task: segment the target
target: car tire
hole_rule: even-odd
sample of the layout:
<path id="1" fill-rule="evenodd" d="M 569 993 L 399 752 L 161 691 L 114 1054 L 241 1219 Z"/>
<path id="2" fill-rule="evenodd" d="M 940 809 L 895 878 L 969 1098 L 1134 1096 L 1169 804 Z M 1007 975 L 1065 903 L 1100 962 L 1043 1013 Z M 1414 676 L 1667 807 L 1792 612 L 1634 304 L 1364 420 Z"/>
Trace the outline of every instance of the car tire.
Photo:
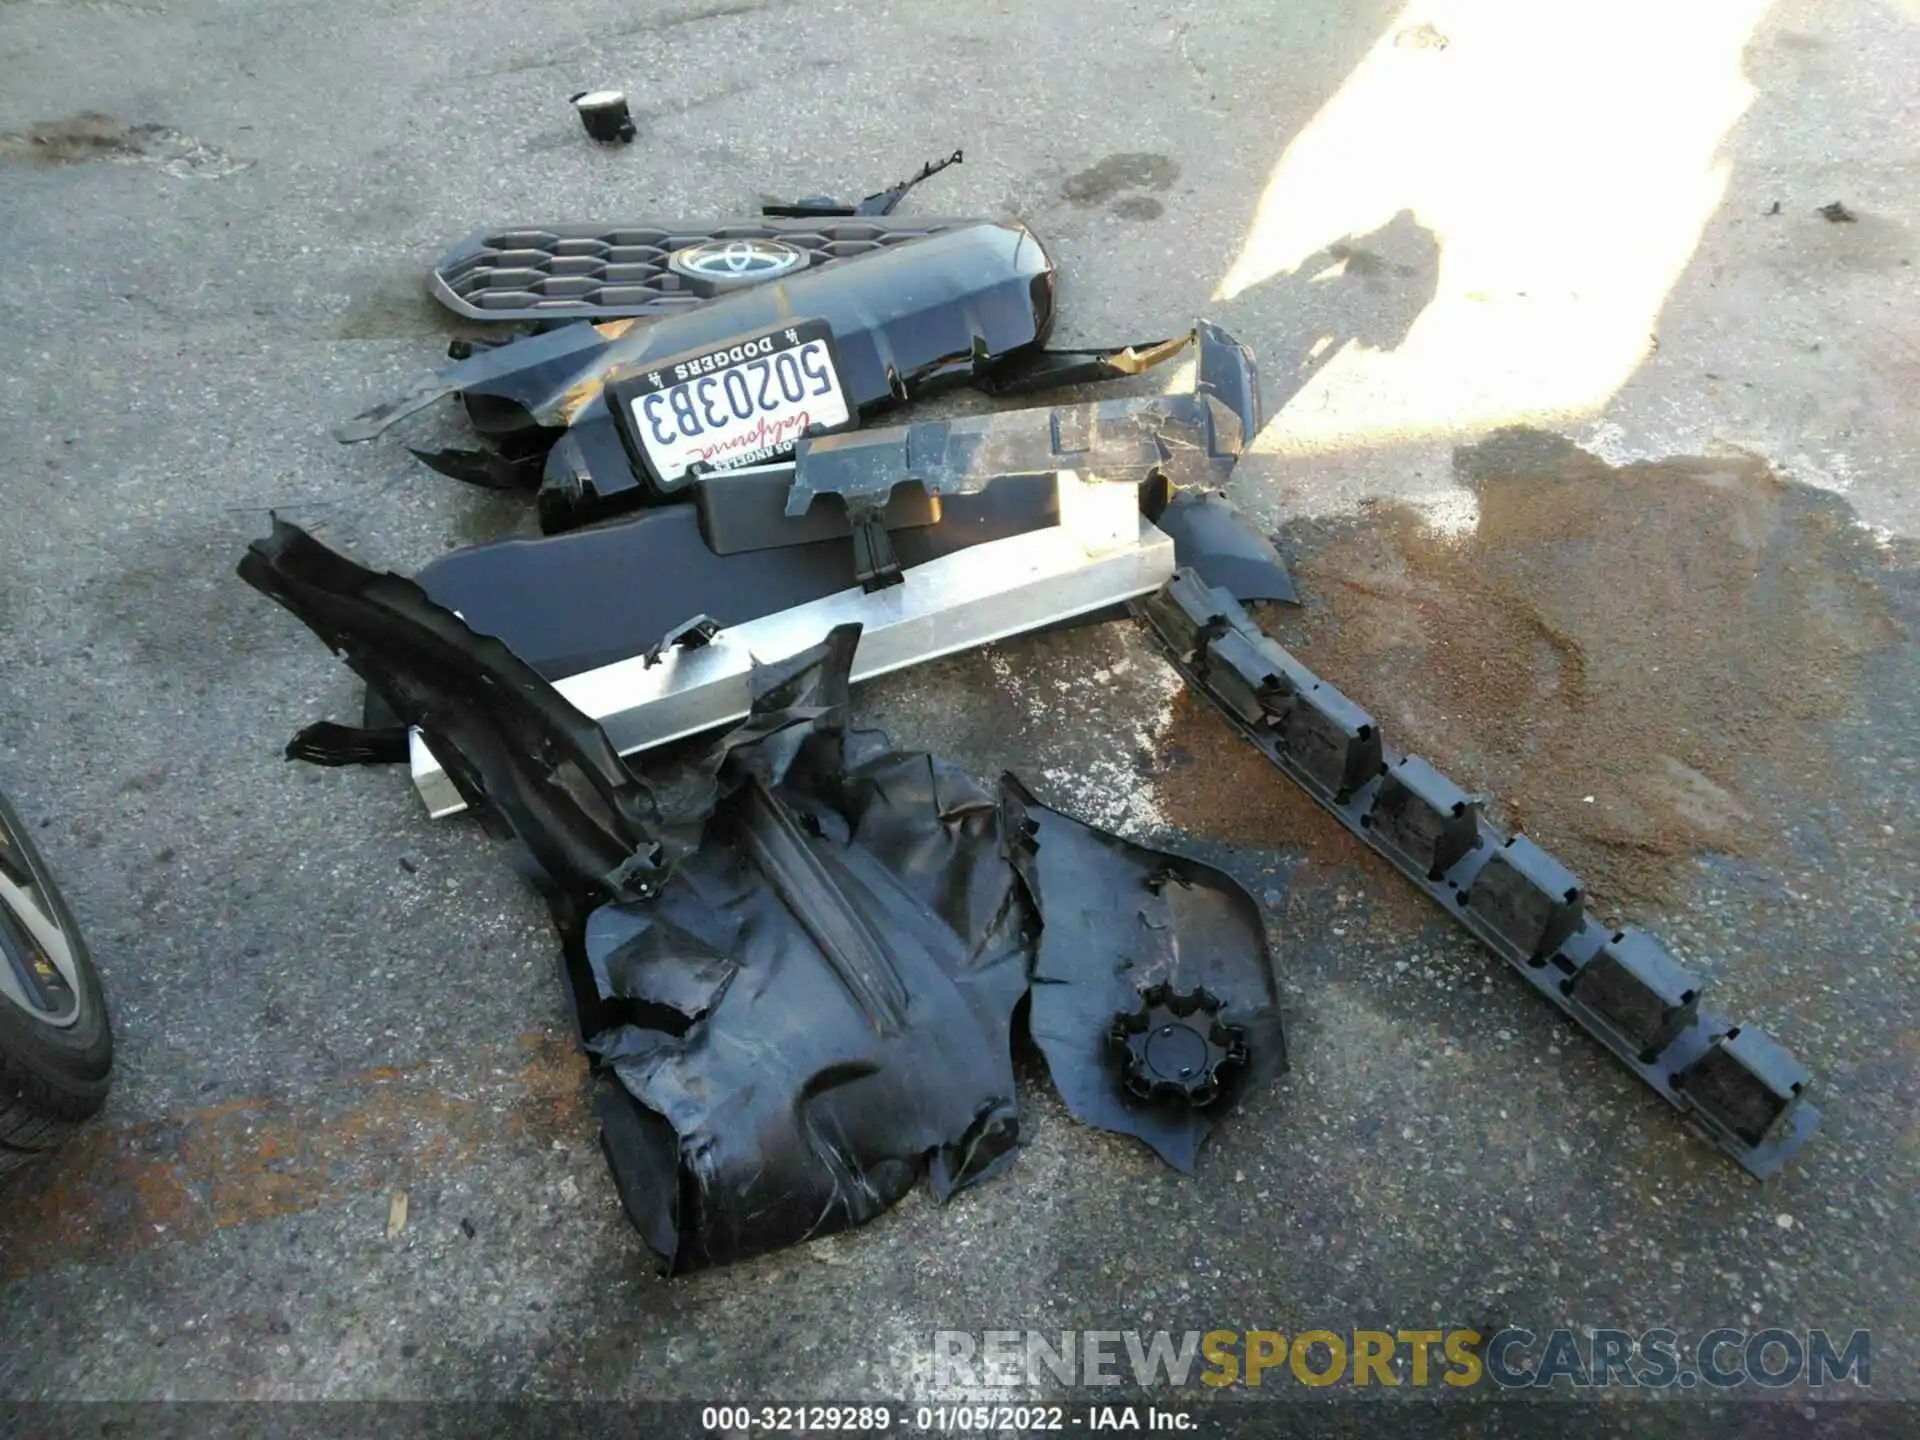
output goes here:
<path id="1" fill-rule="evenodd" d="M 57 927 L 72 975 L 70 1017 L 54 1023 L 0 989 L 0 1174 L 58 1145 L 80 1123 L 100 1110 L 108 1094 L 113 1056 L 112 1036 L 100 981 L 82 937 L 43 860 L 13 808 L 0 795 L 0 874 L 38 901 L 38 921 Z M 0 889 L 1 933 L 0 965 L 13 965 L 26 929 Z"/>

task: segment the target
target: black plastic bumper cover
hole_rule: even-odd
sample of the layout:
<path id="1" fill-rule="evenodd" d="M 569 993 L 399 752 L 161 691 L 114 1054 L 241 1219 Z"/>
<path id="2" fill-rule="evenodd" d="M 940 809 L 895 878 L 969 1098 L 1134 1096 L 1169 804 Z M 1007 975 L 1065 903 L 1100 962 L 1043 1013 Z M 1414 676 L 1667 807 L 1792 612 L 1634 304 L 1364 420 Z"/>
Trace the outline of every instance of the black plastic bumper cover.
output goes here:
<path id="1" fill-rule="evenodd" d="M 832 333 L 841 384 L 849 404 L 864 413 L 990 373 L 1043 345 L 1054 321 L 1056 270 L 1039 241 L 1022 225 L 982 220 L 729 293 L 655 318 L 572 323 L 472 353 L 395 398 L 363 413 L 334 432 L 343 442 L 367 439 L 442 396 L 460 395 L 473 427 L 495 447 L 490 451 L 443 451 L 421 456 L 439 470 L 486 485 L 538 484 L 542 528 L 558 531 L 684 490 L 689 480 L 663 490 L 635 470 L 604 393 L 608 382 L 666 358 L 699 351 L 802 318 L 824 321 Z"/>

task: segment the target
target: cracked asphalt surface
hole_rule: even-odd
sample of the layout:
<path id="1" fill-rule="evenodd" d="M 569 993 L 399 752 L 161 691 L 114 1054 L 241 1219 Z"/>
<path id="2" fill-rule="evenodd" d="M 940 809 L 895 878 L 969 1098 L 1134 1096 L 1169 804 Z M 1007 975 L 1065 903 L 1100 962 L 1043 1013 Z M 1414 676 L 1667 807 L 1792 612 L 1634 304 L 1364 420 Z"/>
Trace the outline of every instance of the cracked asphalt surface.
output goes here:
<path id="1" fill-rule="evenodd" d="M 105 974 L 119 1043 L 119 1084 L 105 1116 L 61 1156 L 0 1188 L 0 1397 L 23 1399 L 1015 1398 L 931 1373 L 935 1330 L 1480 1328 L 1869 1329 L 1876 1398 L 1916 1400 L 1920 1055 L 1920 665 L 1915 662 L 1920 262 L 1920 11 L 1905 0 L 1564 7 L 1453 0 L 1268 5 L 755 3 L 663 6 L 393 0 L 248 7 L 166 2 L 0 6 L 0 309 L 10 320 L 0 377 L 0 782 L 34 823 Z M 1886 635 L 1823 713 L 1821 748 L 1744 767 L 1739 804 L 1778 844 L 1676 859 L 1673 892 L 1632 912 L 1709 976 L 1721 1007 L 1765 1026 L 1815 1072 L 1825 1126 L 1784 1177 L 1762 1189 L 1246 757 L 1124 623 L 1010 642 L 864 687 L 862 717 L 986 775 L 1013 768 L 1052 804 L 1228 868 L 1267 908 L 1284 981 L 1293 1074 L 1241 1105 L 1185 1180 L 1130 1143 L 1072 1124 L 1030 1060 L 1022 1073 L 1026 1149 L 1007 1175 L 940 1208 L 919 1193 L 868 1228 L 721 1272 L 663 1283 L 623 1225 L 581 1096 L 545 912 L 475 824 L 428 821 L 399 773 L 305 769 L 279 759 L 298 725 L 357 712 L 353 677 L 231 569 L 276 510 L 365 562 L 406 570 L 451 547 L 532 530 L 530 506 L 431 475 L 392 440 L 342 448 L 326 429 L 436 363 L 449 331 L 419 281 L 442 248 L 492 221 L 746 213 L 766 194 L 865 193 L 962 144 L 968 159 L 909 198 L 914 211 L 1023 216 L 1063 266 L 1062 344 L 1150 338 L 1210 315 L 1261 355 L 1275 417 L 1234 492 L 1305 563 L 1381 501 L 1470 527 L 1477 502 L 1454 451 L 1506 425 L 1561 433 L 1612 462 L 1739 452 L 1844 502 Z M 642 137 L 629 149 L 589 145 L 565 98 L 603 84 L 630 88 Z M 1292 641 L 1328 612 L 1320 594 L 1269 625 Z M 1391 723 L 1393 699 L 1325 670 Z M 1232 764 L 1231 788 L 1181 779 Z"/>

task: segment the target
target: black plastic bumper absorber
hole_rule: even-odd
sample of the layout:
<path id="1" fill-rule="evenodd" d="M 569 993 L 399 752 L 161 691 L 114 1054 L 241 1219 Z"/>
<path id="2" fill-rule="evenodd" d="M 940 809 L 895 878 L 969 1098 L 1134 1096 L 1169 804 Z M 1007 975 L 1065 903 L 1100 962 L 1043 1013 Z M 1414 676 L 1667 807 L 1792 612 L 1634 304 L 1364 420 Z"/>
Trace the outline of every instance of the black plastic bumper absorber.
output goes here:
<path id="1" fill-rule="evenodd" d="M 1598 924 L 1585 913 L 1585 889 L 1567 869 L 1525 836 L 1505 836 L 1484 820 L 1479 803 L 1424 760 L 1390 750 L 1375 719 L 1261 632 L 1234 597 L 1184 570 L 1135 608 L 1178 670 L 1281 770 L 1517 970 L 1535 989 L 1581 1025 L 1757 1178 L 1772 1176 L 1817 1127 L 1819 1112 L 1803 1099 L 1808 1073 L 1789 1053 L 1756 1028 L 1735 1024 L 1701 1009 L 1704 984 L 1651 936 Z"/>

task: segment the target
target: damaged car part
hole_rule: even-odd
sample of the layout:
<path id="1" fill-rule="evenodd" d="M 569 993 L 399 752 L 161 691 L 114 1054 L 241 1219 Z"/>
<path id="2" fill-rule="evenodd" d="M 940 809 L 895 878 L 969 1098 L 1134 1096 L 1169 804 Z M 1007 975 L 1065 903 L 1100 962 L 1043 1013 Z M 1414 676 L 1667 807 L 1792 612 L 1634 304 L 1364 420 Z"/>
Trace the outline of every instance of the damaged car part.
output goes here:
<path id="1" fill-rule="evenodd" d="M 1171 1098 L 1197 1108 L 1215 1103 L 1248 1062 L 1245 1029 L 1222 1019 L 1223 1002 L 1203 988 L 1179 992 L 1163 981 L 1140 990 L 1136 1006 L 1116 1012 L 1109 1028 L 1108 1042 L 1128 1093 L 1145 1102 Z"/>
<path id="2" fill-rule="evenodd" d="M 1809 1081 L 1803 1066 L 1762 1032 L 1710 1014 L 1700 1004 L 1705 985 L 1655 939 L 1636 931 L 1612 929 L 1586 914 L 1584 886 L 1525 835 L 1505 836 L 1482 818 L 1481 800 L 1462 791 L 1426 761 L 1389 748 L 1375 719 L 1262 633 L 1233 596 L 1184 570 L 1137 610 L 1181 674 L 1278 767 L 1463 925 L 1757 1178 L 1772 1176 L 1815 1130 L 1819 1112 L 1802 1098 Z"/>
<path id="3" fill-rule="evenodd" d="M 536 859 L 563 938 L 570 997 L 598 1073 L 595 1106 L 616 1188 L 637 1231 L 669 1271 L 719 1264 L 856 1226 L 885 1209 L 925 1176 L 940 1199 L 1005 1167 L 1018 1137 L 1010 1033 L 1050 896 L 1067 950 L 1088 936 L 1116 942 L 1107 974 L 1089 973 L 1093 1003 L 1111 1004 L 1112 978 L 1161 973 L 1171 959 L 1221 997 L 1223 1019 L 1273 993 L 1272 974 L 1233 990 L 1234 965 L 1267 955 L 1251 899 L 1220 877 L 1219 896 L 1161 906 L 1156 898 L 1212 889 L 1211 872 L 1078 826 L 1009 783 L 997 797 L 939 758 L 896 750 L 882 734 L 848 728 L 846 696 L 860 634 L 854 626 L 750 678 L 751 714 L 739 728 L 644 780 L 613 756 L 605 736 L 545 683 L 402 578 L 357 567 L 291 526 L 280 525 L 242 560 L 241 575 L 298 615 L 389 696 L 404 721 L 425 726 Z M 1133 1130 L 1126 1104 L 1148 1113 L 1170 1096 L 1132 1097 L 1106 1053 L 1104 1019 L 1090 1035 L 1097 1077 L 1118 1096 L 1115 1129 Z M 1235 938 L 1233 915 L 1255 914 L 1231 965 L 1201 963 Z M 1070 956 L 1050 989 L 1080 988 Z M 1056 1082 L 1077 1072 L 1072 1058 L 1049 1060 Z M 1145 922 L 1164 932 L 1143 942 L 1130 932 Z M 1249 1029 L 1246 1069 L 1262 1064 Z"/>
<path id="4" fill-rule="evenodd" d="M 624 92 L 612 90 L 578 92 L 569 98 L 588 137 L 601 144 L 623 144 L 632 142 L 637 133 Z"/>
<path id="5" fill-rule="evenodd" d="M 762 215 L 785 217 L 887 216 L 891 214 L 910 191 L 926 180 L 963 161 L 963 150 L 956 149 L 950 156 L 928 162 L 914 175 L 886 189 L 869 195 L 853 205 L 828 196 L 812 196 L 790 203 L 770 203 L 762 206 Z"/>
<path id="6" fill-rule="evenodd" d="M 660 779 L 664 796 L 622 764 L 592 721 L 401 577 L 367 571 L 284 523 L 242 559 L 241 576 L 293 611 L 438 743 L 534 858 L 564 940 L 576 1014 L 604 1077 L 595 1101 L 616 1186 L 636 1228 L 670 1269 L 722 1263 L 856 1225 L 887 1208 L 925 1173 L 941 1198 L 1003 1166 L 1018 1135 L 1008 1027 L 1026 983 L 1028 912 L 1001 854 L 999 804 L 949 767 L 844 733 L 841 704 L 857 630 L 843 630 L 790 662 L 755 674 L 753 719 Z"/>
<path id="7" fill-rule="evenodd" d="M 775 459 L 806 427 L 795 423 L 827 405 L 854 417 L 1011 364 L 1042 346 L 1054 320 L 1055 268 L 1038 242 L 1023 226 L 973 223 L 871 253 L 853 262 L 813 267 L 728 293 L 646 323 L 630 320 L 565 325 L 472 354 L 335 431 L 343 441 L 363 440 L 441 397 L 458 394 L 487 450 L 438 452 L 422 458 L 447 473 L 495 486 L 514 477 L 530 488 L 538 484 L 542 528 L 556 531 L 651 500 L 671 498 L 691 485 L 690 447 L 711 434 L 717 460 Z M 673 391 L 657 415 L 608 404 L 608 384 L 651 376 Z M 830 339 L 831 356 L 809 358 L 804 340 L 784 332 L 815 321 Z M 680 463 L 664 469 L 658 459 L 663 435 Z M 765 444 L 748 448 L 739 441 L 766 426 Z"/>
<path id="8" fill-rule="evenodd" d="M 786 514 L 802 517 L 821 495 L 836 495 L 844 501 L 884 502 L 897 484 L 914 483 L 933 495 L 971 493 L 1001 476 L 1072 469 L 1107 480 L 1163 480 L 1177 487 L 1222 485 L 1262 423 L 1256 373 L 1250 353 L 1221 328 L 1201 321 L 1191 334 L 1197 362 L 1194 392 L 1127 398 L 914 423 L 800 441 Z"/>
<path id="9" fill-rule="evenodd" d="M 739 243 L 742 262 L 757 253 L 755 242 L 767 242 L 769 254 L 797 254 L 802 264 L 770 272 L 743 264 L 736 275 L 756 283 L 779 278 L 793 268 L 826 269 L 915 240 L 985 222 L 960 218 L 874 217 L 843 225 L 824 225 L 801 218 L 768 217 L 723 222 L 642 220 L 617 224 L 563 223 L 489 227 L 462 240 L 435 264 L 427 280 L 430 295 L 464 320 L 487 322 L 663 317 L 695 308 L 728 291 L 703 284 L 707 277 L 672 266 L 675 253 Z"/>
<path id="10" fill-rule="evenodd" d="M 1004 476 L 1069 469 L 1107 481 L 1156 482 L 1176 490 L 1222 485 L 1262 422 L 1256 371 L 1250 352 L 1217 326 L 1201 321 L 1190 336 L 1196 348 L 1196 384 L 1191 394 L 1148 396 L 912 424 L 856 434 L 808 438 L 798 442 L 786 517 L 803 518 L 828 494 L 840 500 L 856 536 L 856 577 L 873 589 L 897 581 L 901 569 L 888 541 L 885 512 L 900 486 L 916 486 L 933 496 L 971 493 Z M 770 528 L 758 544 L 779 544 L 779 530 Z M 714 505 L 724 501 L 723 479 L 715 482 Z"/>
<path id="11" fill-rule="evenodd" d="M 406 725 L 428 725 L 440 739 L 448 763 L 447 782 L 458 794 L 486 796 L 488 803 L 528 844 L 543 871 L 558 881 L 615 897 L 645 894 L 671 858 L 659 842 L 663 817 L 649 787 L 626 769 L 604 735 L 498 640 L 477 634 L 404 577 L 370 571 L 328 549 L 296 526 L 277 520 L 270 536 L 251 545 L 239 565 L 240 577 L 289 610 L 337 651 Z M 319 740 L 337 740 L 345 728 L 321 722 L 328 730 Z M 311 726 L 289 749 L 317 743 Z"/>
<path id="12" fill-rule="evenodd" d="M 852 547 L 843 514 L 837 534 L 760 553 L 715 554 L 704 541 L 696 505 L 655 507 L 606 525 L 550 536 L 511 539 L 449 552 L 423 566 L 416 578 L 426 592 L 483 633 L 497 636 L 550 681 L 625 659 L 691 613 L 708 613 L 730 628 L 838 593 L 852 584 Z M 895 544 L 907 565 L 921 565 L 980 543 L 1016 536 L 1057 522 L 1056 487 L 1052 476 L 1013 478 L 975 496 L 959 497 L 942 505 L 942 524 L 903 528 Z M 789 481 L 782 473 L 768 499 L 776 514 L 783 511 Z M 831 530 L 834 517 L 823 508 L 819 523 Z"/>
<path id="13" fill-rule="evenodd" d="M 1247 892 L 1223 872 L 1196 861 L 1149 850 L 1040 806 L 1013 776 L 1005 776 L 1001 787 L 1018 822 L 1010 837 L 1012 861 L 1045 919 L 1036 951 L 1028 1023 L 1056 1089 L 1076 1120 L 1140 1139 L 1176 1169 L 1190 1171 L 1213 1121 L 1242 1087 L 1283 1074 L 1287 1066 L 1277 987 L 1262 914 Z"/>
<path id="14" fill-rule="evenodd" d="M 814 507 L 801 524 L 824 537 L 758 552 L 715 554 L 702 535 L 703 516 L 695 506 L 660 506 L 608 525 L 553 536 L 505 540 L 450 552 L 424 566 L 415 579 L 433 599 L 462 615 L 476 630 L 498 637 L 549 681 L 625 660 L 690 614 L 705 613 L 731 628 L 836 594 L 851 584 L 855 563 L 845 511 L 830 502 Z M 895 555 L 908 570 L 962 550 L 1057 524 L 1057 487 L 1053 475 L 1006 477 L 979 493 L 934 500 L 917 487 L 899 487 L 887 514 Z M 1175 563 L 1264 598 L 1291 599 L 1292 583 L 1272 546 L 1222 496 L 1182 491 L 1163 507 L 1142 510 L 1174 543 Z M 728 480 L 746 490 L 759 481 L 757 517 L 746 506 L 728 509 L 750 523 L 781 524 L 791 471 Z M 937 508 L 937 524 L 917 520 Z M 389 718 L 375 713 L 369 723 L 384 724 Z"/>
<path id="15" fill-rule="evenodd" d="M 923 1166 L 936 1199 L 995 1173 L 1011 1160 L 1020 1125 L 1011 1087 L 1010 1031 L 1031 975 L 1036 1010 L 1060 1031 L 1085 1018 L 1087 1034 L 1040 1036 L 1052 1080 L 1079 1119 L 1140 1138 L 1183 1169 L 1209 1126 L 1253 1080 L 1285 1070 L 1275 980 L 1257 907 L 1238 885 L 1205 865 L 1131 845 L 1043 806 L 1009 775 L 994 796 L 952 764 L 845 725 L 855 635 L 843 627 L 783 672 L 809 688 L 802 709 L 788 696 L 757 696 L 747 741 L 727 744 L 702 842 L 652 899 L 597 908 L 585 922 L 584 964 L 573 969 L 583 1013 L 607 1021 L 587 1042 L 609 1074 L 598 1092 L 605 1147 L 631 1221 L 670 1271 L 721 1263 L 863 1222 L 906 1192 Z M 1109 1032 L 1097 1008 L 1138 985 L 1159 996 L 1155 975 L 1204 985 L 1222 1052 L 1208 1084 L 1138 1096 L 1104 1048 Z M 1149 1063 L 1180 1069 L 1174 1036 Z"/>
<path id="16" fill-rule="evenodd" d="M 852 587 L 715 632 L 702 646 L 627 659 L 558 680 L 556 688 L 568 703 L 600 726 L 620 753 L 630 754 L 727 723 L 747 713 L 754 663 L 798 653 L 827 631 L 852 623 L 864 628 L 852 678 L 861 680 L 1123 603 L 1157 589 L 1175 569 L 1173 542 L 1139 513 L 1137 487 L 1126 482 L 1088 481 L 1066 471 L 1051 478 L 1058 523 L 956 551 L 903 572 L 905 583 L 877 592 Z M 431 814 L 441 817 L 464 808 L 463 787 L 445 769 L 430 742 L 417 733 L 412 742 L 412 777 Z"/>
<path id="17" fill-rule="evenodd" d="M 809 446 L 806 461 L 706 476 L 694 484 L 695 507 L 655 507 L 613 525 L 545 538 L 498 542 L 442 556 L 420 571 L 421 586 L 480 631 L 499 637 L 550 681 L 621 660 L 690 614 L 705 612 L 731 628 L 840 593 L 861 570 L 851 537 L 854 526 L 834 486 L 863 486 L 870 499 L 890 484 L 878 521 L 902 571 L 984 544 L 1061 523 L 1054 472 L 1069 460 L 1089 462 L 1083 473 L 1139 479 L 1140 510 L 1173 541 L 1176 563 L 1249 599 L 1294 601 L 1294 586 L 1276 549 L 1216 490 L 1262 422 L 1257 372 L 1247 349 L 1204 322 L 1196 331 L 1196 388 L 1192 393 L 1003 413 L 969 425 L 969 461 L 959 463 L 952 427 L 896 427 Z M 940 458 L 932 489 L 903 468 L 922 451 Z M 812 495 L 801 515 L 788 514 L 794 493 Z M 1001 463 L 1036 473 L 995 474 Z M 1169 471 L 1189 484 L 1175 490 Z"/>
<path id="18" fill-rule="evenodd" d="M 813 265 L 743 288 L 703 296 L 675 283 L 678 304 L 658 306 L 650 324 L 630 318 L 559 326 L 474 353 L 395 400 L 366 412 L 335 431 L 347 443 L 368 438 L 441 396 L 461 394 L 475 428 L 490 435 L 566 427 L 600 396 L 608 376 L 672 356 L 698 353 L 798 318 L 826 321 L 845 354 L 841 380 L 848 397 L 862 406 L 899 398 L 916 381 L 941 373 L 961 375 L 1044 339 L 1054 319 L 1055 267 L 1036 238 L 1023 225 L 982 221 L 960 223 L 934 233 L 916 232 L 911 243 L 877 246 L 854 260 Z M 771 233 L 739 239 L 748 255 L 771 243 L 783 254 L 796 246 L 776 228 L 787 223 L 803 234 L 806 222 L 768 222 L 751 227 Z M 673 251 L 732 237 L 693 231 L 661 234 L 663 275 Z"/>
<path id="19" fill-rule="evenodd" d="M 1009 1032 L 1025 987 L 1031 910 L 1004 858 L 1000 802 L 947 761 L 893 750 L 881 735 L 845 729 L 845 682 L 858 631 L 838 630 L 803 660 L 822 678 L 804 709 L 755 709 L 762 738 L 730 747 L 700 844 L 652 899 L 593 910 L 583 934 L 585 1001 L 614 1022 L 586 1039 L 607 1078 L 599 1097 L 604 1146 L 629 1218 L 670 1272 L 720 1264 L 864 1223 L 926 1176 L 938 1200 L 1003 1168 L 1019 1135 Z"/>
<path id="20" fill-rule="evenodd" d="M 947 222 L 897 243 L 826 237 L 897 222 L 865 219 L 824 226 L 818 221 L 766 221 L 685 233 L 656 229 L 619 232 L 634 245 L 612 247 L 589 236 L 537 235 L 584 252 L 566 257 L 565 294 L 539 300 L 548 319 L 583 313 L 575 302 L 599 295 L 601 261 L 586 250 L 658 251 L 656 277 L 624 280 L 621 296 L 636 303 L 638 316 L 557 327 L 476 351 L 335 430 L 342 441 L 364 440 L 444 395 L 459 395 L 483 446 L 414 451 L 436 471 L 490 488 L 537 488 L 541 526 L 551 534 L 648 502 L 681 496 L 701 473 L 781 458 L 802 435 L 853 424 L 887 407 L 958 383 L 990 384 L 1000 392 L 1134 375 L 1179 348 L 1168 342 L 1098 351 L 1051 352 L 1043 348 L 1054 319 L 1056 271 L 1037 239 L 1017 223 Z M 486 275 L 469 266 L 459 277 L 505 314 L 527 296 L 501 287 L 525 275 Z M 535 233 L 502 232 L 484 239 L 532 243 Z M 480 256 L 511 253 L 483 244 Z"/>
<path id="21" fill-rule="evenodd" d="M 762 206 L 761 218 L 718 222 L 641 220 L 613 223 L 562 222 L 491 226 L 460 241 L 435 264 L 428 276 L 428 293 L 462 319 L 486 322 L 662 316 L 693 307 L 741 282 L 760 283 L 801 267 L 824 268 L 872 254 L 882 249 L 981 222 L 963 218 L 893 218 L 893 209 L 913 186 L 962 159 L 957 150 L 948 160 L 931 164 L 911 179 L 850 206 L 830 199 Z M 729 254 L 735 264 L 697 269 L 672 263 L 675 255 L 703 249 Z M 801 264 L 778 269 L 752 264 L 756 241 L 797 256 Z M 823 226 L 813 221 L 857 218 L 861 223 Z M 715 276 L 736 284 L 710 285 Z"/>

